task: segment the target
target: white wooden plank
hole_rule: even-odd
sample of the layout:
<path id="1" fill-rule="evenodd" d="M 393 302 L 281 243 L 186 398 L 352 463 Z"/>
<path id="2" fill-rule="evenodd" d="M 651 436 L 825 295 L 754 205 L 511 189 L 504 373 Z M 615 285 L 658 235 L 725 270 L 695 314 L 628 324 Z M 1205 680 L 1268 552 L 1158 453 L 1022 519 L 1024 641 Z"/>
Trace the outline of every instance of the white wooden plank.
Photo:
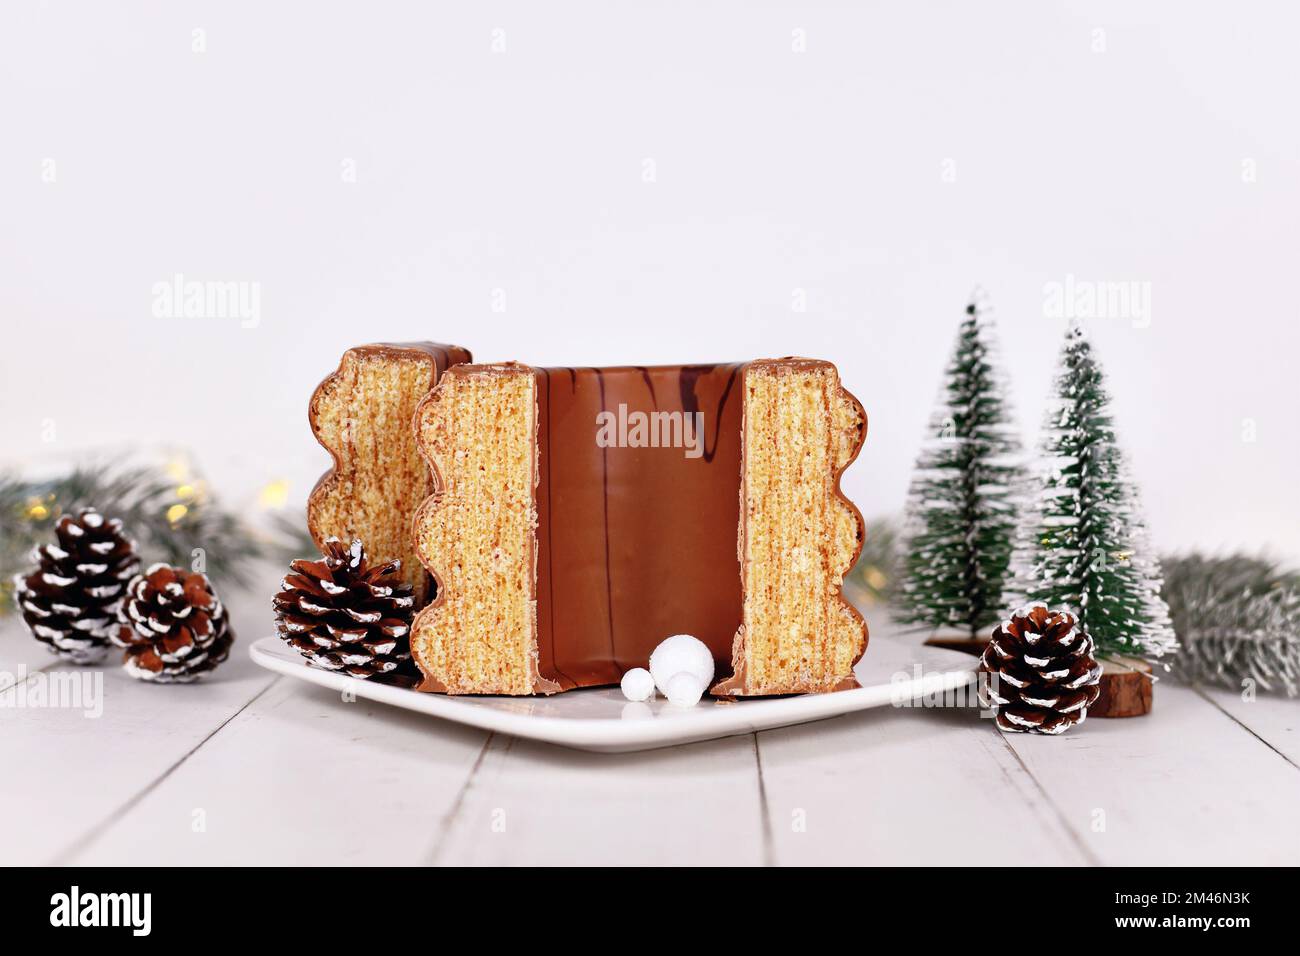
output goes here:
<path id="1" fill-rule="evenodd" d="M 14 614 L 0 622 L 0 691 L 33 672 L 63 666 L 55 655 L 49 652 L 47 646 L 33 638 L 21 620 Z"/>
<path id="2" fill-rule="evenodd" d="M 752 735 L 659 750 L 616 755 L 579 752 L 544 744 L 494 736 L 449 825 L 437 839 L 430 862 L 441 864 L 640 864 L 709 864 L 746 865 L 762 863 L 765 851 L 762 812 Z"/>
<path id="3" fill-rule="evenodd" d="M 1203 687 L 1199 691 L 1220 708 L 1292 763 L 1300 767 L 1300 700 L 1275 694 L 1257 693 L 1252 697 L 1225 688 Z M 1163 690 L 1163 684 L 1157 691 Z"/>
<path id="4" fill-rule="evenodd" d="M 1099 860 L 1109 865 L 1294 865 L 1300 862 L 1300 827 L 1295 826 L 1295 810 L 1300 804 L 1300 771 L 1192 689 L 1164 680 L 1156 688 L 1152 715 L 1116 720 L 1094 719 L 1058 738 L 1013 734 L 1005 738 L 1062 812 L 1066 822 Z"/>
<path id="5" fill-rule="evenodd" d="M 0 764 L 22 770 L 8 775 L 0 793 L 0 819 L 22 822 L 7 829 L 5 861 L 14 864 L 60 861 L 195 748 L 276 679 L 250 662 L 237 638 L 230 660 L 205 680 L 189 685 L 154 685 L 132 679 L 118 667 L 90 668 L 59 665 L 30 677 L 23 686 L 0 691 Z M 237 634 L 265 632 L 270 615 L 261 601 L 245 601 L 231 609 Z M 76 707 L 39 706 L 33 687 L 38 683 L 50 692 L 59 687 L 76 690 L 78 696 L 62 698 Z M 103 708 L 88 706 L 96 697 Z"/>
<path id="6" fill-rule="evenodd" d="M 757 737 L 777 863 L 784 864 L 954 864 L 968 861 L 974 824 L 992 813 L 1016 839 L 998 846 L 999 865 L 1077 864 L 1091 859 L 1015 755 L 974 706 L 938 708 L 886 708 L 807 725 L 762 732 Z M 951 652 L 921 648 L 924 635 L 899 631 L 882 608 L 863 607 L 872 633 L 862 676 L 885 680 L 891 669 L 919 656 L 927 668 L 945 668 L 964 658 Z"/>
<path id="7" fill-rule="evenodd" d="M 227 664 L 219 679 L 188 686 L 155 686 L 136 681 L 119 670 L 78 669 L 78 680 L 102 676 L 103 712 L 99 718 L 87 717 L 83 709 L 17 706 L 18 687 L 0 693 L 0 764 L 22 770 L 8 776 L 0 793 L 0 818 L 23 823 L 8 830 L 5 859 L 12 863 L 47 863 L 78 843 L 175 764 L 275 679 L 241 658 Z"/>
<path id="8" fill-rule="evenodd" d="M 325 689 L 283 679 L 239 714 L 71 861 L 78 864 L 327 865 L 404 865 L 422 862 L 430 852 L 431 837 L 453 806 L 486 743 L 487 733 L 361 700 L 346 702 Z"/>
<path id="9" fill-rule="evenodd" d="M 132 681 L 114 668 L 103 674 L 104 714 L 95 720 L 68 709 L 0 707 L 0 761 L 25 768 L 0 787 L 0 815 L 24 823 L 8 832 L 5 862 L 206 863 L 948 863 L 969 860 L 974 823 L 993 812 L 1010 838 L 996 847 L 999 863 L 1300 863 L 1300 837 L 1291 820 L 1300 799 L 1300 772 L 1295 768 L 1298 702 L 1262 695 L 1250 704 L 1229 691 L 1197 691 L 1166 681 L 1158 685 L 1153 716 L 1123 721 L 1094 720 L 1058 739 L 1002 735 L 967 711 L 887 709 L 744 737 L 639 754 L 598 755 L 484 735 L 479 732 L 362 702 L 342 703 L 329 692 L 273 679 L 247 661 L 239 645 L 212 681 L 188 687 L 156 687 Z M 10 621 L 0 635 L 0 671 L 8 661 L 50 664 L 50 656 Z M 269 614 L 256 597 L 236 620 L 241 637 L 269 632 Z M 872 655 L 891 654 L 888 622 L 875 614 Z"/>
<path id="10" fill-rule="evenodd" d="M 1024 768 L 976 709 L 883 708 L 821 722 L 759 733 L 758 742 L 777 864 L 787 865 L 966 865 L 978 854 L 982 863 L 1015 866 L 1089 863 L 1089 859 Z M 990 825 L 1005 836 L 992 845 L 976 834 Z"/>

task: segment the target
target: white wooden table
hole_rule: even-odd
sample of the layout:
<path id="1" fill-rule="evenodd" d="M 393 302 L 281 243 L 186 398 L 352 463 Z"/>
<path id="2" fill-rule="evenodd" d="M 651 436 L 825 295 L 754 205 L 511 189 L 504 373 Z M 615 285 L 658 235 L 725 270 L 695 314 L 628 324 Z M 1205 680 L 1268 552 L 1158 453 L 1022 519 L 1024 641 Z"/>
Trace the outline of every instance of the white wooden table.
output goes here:
<path id="1" fill-rule="evenodd" d="M 111 669 L 104 673 L 102 717 L 89 719 L 79 710 L 15 706 L 18 688 L 0 692 L 1 862 L 99 864 L 959 864 L 1300 864 L 1300 701 L 1262 695 L 1249 703 L 1233 692 L 1160 683 L 1151 717 L 1116 721 L 1094 720 L 1060 738 L 1001 735 L 973 709 L 881 709 L 801 726 L 639 754 L 599 755 L 501 737 L 362 701 L 343 703 L 335 694 L 262 671 L 246 657 L 247 643 L 272 631 L 268 584 L 262 595 L 230 596 L 239 639 L 233 656 L 208 683 L 150 687 Z M 0 627 L 0 673 L 29 668 L 63 669 L 11 618 Z M 871 612 L 874 641 L 895 640 Z"/>

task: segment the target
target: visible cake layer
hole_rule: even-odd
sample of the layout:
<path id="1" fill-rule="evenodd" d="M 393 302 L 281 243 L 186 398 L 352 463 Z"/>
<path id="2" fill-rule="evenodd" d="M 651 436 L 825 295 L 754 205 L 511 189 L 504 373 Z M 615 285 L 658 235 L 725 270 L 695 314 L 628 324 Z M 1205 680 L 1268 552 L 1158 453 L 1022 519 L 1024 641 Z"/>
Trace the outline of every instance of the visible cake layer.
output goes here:
<path id="1" fill-rule="evenodd" d="M 752 362 L 745 371 L 741 499 L 743 512 L 738 545 L 744 596 L 743 619 L 733 650 L 734 677 L 719 684 L 714 693 L 733 695 L 759 695 L 828 691 L 855 685 L 851 670 L 866 648 L 866 623 L 842 595 L 842 579 L 860 553 L 864 528 L 858 511 L 840 494 L 839 476 L 860 450 L 867 421 L 859 403 L 840 387 L 836 370 L 830 363 L 796 359 Z"/>
<path id="2" fill-rule="evenodd" d="M 560 689 L 538 678 L 535 589 L 536 381 L 532 370 L 521 365 L 461 366 L 451 371 L 420 409 L 416 419 L 417 438 L 437 476 L 437 492 L 418 510 L 413 527 L 419 555 L 438 580 L 438 597 L 416 617 L 412 630 L 412 652 L 427 679 L 421 689 L 460 694 L 529 694 Z"/>
<path id="3" fill-rule="evenodd" d="M 414 553 L 409 526 L 415 510 L 433 490 L 432 478 L 417 448 L 411 424 L 417 404 L 431 391 L 440 373 L 452 364 L 469 361 L 471 355 L 462 348 L 426 343 L 365 345 L 346 351 L 337 370 L 319 385 L 312 398 L 308 416 L 317 439 L 333 455 L 334 467 L 322 477 L 308 499 L 308 526 L 318 547 L 334 536 L 346 542 L 359 537 L 375 563 L 402 560 L 402 578 L 413 586 L 418 604 L 424 604 L 428 590 L 428 577 Z"/>

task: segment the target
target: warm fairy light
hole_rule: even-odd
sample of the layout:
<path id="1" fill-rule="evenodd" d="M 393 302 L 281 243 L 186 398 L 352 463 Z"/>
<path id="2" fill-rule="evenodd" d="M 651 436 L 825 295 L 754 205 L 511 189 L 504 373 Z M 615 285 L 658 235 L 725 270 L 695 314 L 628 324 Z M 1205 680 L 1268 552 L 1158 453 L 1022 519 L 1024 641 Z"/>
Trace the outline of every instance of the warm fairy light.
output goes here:
<path id="1" fill-rule="evenodd" d="M 201 480 L 187 481 L 177 486 L 175 490 L 175 496 L 183 502 L 195 503 L 204 500 L 207 486 L 205 482 Z"/>
<path id="2" fill-rule="evenodd" d="M 33 498 L 29 500 L 26 512 L 27 517 L 31 520 L 42 520 L 46 518 L 50 515 L 50 509 L 39 499 Z"/>
<path id="3" fill-rule="evenodd" d="M 182 457 L 178 456 L 170 459 L 164 467 L 165 473 L 174 480 L 180 482 L 184 481 L 188 478 L 190 471 L 188 461 Z"/>
<path id="4" fill-rule="evenodd" d="M 284 507 L 287 502 L 289 487 L 289 481 L 282 479 L 276 479 L 263 486 L 259 493 L 259 505 L 265 509 L 278 509 Z"/>
<path id="5" fill-rule="evenodd" d="M 174 504 L 167 509 L 166 516 L 168 522 L 174 525 L 182 519 L 187 514 L 189 510 L 187 506 L 183 504 Z"/>
<path id="6" fill-rule="evenodd" d="M 877 590 L 883 590 L 887 583 L 887 576 L 876 567 L 868 567 L 864 573 L 865 580 L 869 586 Z"/>

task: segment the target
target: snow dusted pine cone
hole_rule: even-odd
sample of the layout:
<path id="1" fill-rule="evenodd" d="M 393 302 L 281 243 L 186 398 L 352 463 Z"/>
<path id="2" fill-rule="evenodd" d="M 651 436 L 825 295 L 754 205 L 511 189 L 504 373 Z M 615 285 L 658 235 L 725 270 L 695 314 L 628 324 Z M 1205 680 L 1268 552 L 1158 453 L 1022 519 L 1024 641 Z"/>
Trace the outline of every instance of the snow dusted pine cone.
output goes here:
<path id="1" fill-rule="evenodd" d="M 137 571 L 138 561 L 133 543 L 121 535 L 121 523 L 118 519 L 106 520 L 93 508 L 82 508 L 76 516 L 64 515 L 55 526 L 57 544 L 45 544 L 33 550 L 31 558 L 38 567 L 14 578 L 17 603 L 32 634 L 63 660 L 77 664 L 92 664 L 101 660 L 118 625 L 118 615 L 127 581 Z"/>
<path id="2" fill-rule="evenodd" d="M 997 726 L 1003 731 L 1059 734 L 1085 719 L 1087 708 L 1098 698 L 1101 667 L 1093 657 L 1093 640 L 1078 629 L 1075 615 L 1065 611 L 1055 612 L 1038 602 L 1023 606 L 997 627 L 981 659 L 980 671 L 989 675 L 981 690 L 982 703 L 995 709 Z"/>
<path id="3" fill-rule="evenodd" d="M 349 548 L 335 537 L 326 541 L 322 561 L 294 560 L 274 601 L 278 633 L 313 665 L 366 679 L 385 674 L 401 683 L 404 676 L 415 676 L 410 654 L 409 631 L 415 603 L 412 586 L 401 581 L 399 561 L 369 567 L 362 543 L 355 539 Z"/>
<path id="4" fill-rule="evenodd" d="M 122 666 L 134 677 L 159 683 L 190 682 L 202 677 L 226 659 L 234 638 L 224 608 L 205 575 L 158 563 L 131 579 L 122 613 L 123 623 L 114 634 L 113 642 L 126 649 Z"/>

